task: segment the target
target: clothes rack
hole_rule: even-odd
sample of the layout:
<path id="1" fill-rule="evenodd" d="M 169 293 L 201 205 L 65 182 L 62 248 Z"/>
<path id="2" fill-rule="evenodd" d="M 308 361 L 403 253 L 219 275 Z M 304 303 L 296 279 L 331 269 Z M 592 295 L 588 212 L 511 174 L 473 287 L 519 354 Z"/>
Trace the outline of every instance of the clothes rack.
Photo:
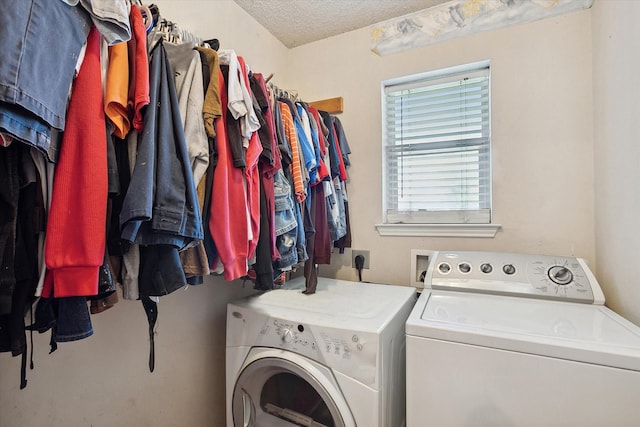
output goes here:
<path id="1" fill-rule="evenodd" d="M 204 42 L 202 38 L 178 26 L 178 24 L 160 16 L 160 11 L 157 5 L 153 4 L 149 6 L 154 22 L 154 25 L 163 39 L 167 42 L 175 44 L 188 43 L 193 43 L 198 46 L 202 46 Z"/>
<path id="2" fill-rule="evenodd" d="M 268 84 L 271 89 L 276 96 L 277 97 L 282 98 L 286 98 L 293 102 L 300 101 L 299 96 L 297 90 L 285 90 L 281 89 L 273 83 L 269 82 Z"/>

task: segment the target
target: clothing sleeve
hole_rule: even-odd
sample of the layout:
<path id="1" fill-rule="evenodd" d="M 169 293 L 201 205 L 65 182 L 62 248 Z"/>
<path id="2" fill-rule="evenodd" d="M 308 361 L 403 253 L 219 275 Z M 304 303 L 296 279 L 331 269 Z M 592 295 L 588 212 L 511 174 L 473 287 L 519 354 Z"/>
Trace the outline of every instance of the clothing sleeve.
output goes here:
<path id="1" fill-rule="evenodd" d="M 50 296 L 52 291 L 54 297 L 88 296 L 97 294 L 99 269 L 103 262 L 106 239 L 105 229 L 107 201 L 107 167 L 106 126 L 103 108 L 99 45 L 100 34 L 94 26 L 90 32 L 87 41 L 87 51 L 79 73 L 75 81 L 67 115 L 67 122 L 53 184 L 51 207 L 48 220 L 45 254 L 45 261 L 50 274 L 48 282 L 54 289 L 46 289 L 46 296 Z"/>

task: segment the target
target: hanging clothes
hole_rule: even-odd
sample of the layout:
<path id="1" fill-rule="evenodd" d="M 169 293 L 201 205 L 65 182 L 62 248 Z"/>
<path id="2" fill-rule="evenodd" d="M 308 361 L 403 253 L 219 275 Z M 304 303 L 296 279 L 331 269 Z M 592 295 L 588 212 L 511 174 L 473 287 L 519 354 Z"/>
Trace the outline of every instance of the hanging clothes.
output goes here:
<path id="1" fill-rule="evenodd" d="M 289 106 L 285 101 L 280 100 L 278 104 L 285 136 L 289 144 L 291 151 L 291 161 L 290 168 L 297 203 L 305 200 L 306 196 L 306 192 L 303 177 L 301 163 L 302 165 L 302 156 L 296 128 L 293 117 L 292 109 Z"/>
<path id="2" fill-rule="evenodd" d="M 167 54 L 167 58 L 173 72 L 176 94 L 190 162 L 194 182 L 198 184 L 208 168 L 209 158 L 208 140 L 204 125 L 203 111 L 204 107 L 204 95 L 202 83 L 202 66 L 199 53 L 193 49 L 192 44 L 188 43 L 177 45 L 168 43 L 164 45 Z"/>
<path id="3" fill-rule="evenodd" d="M 220 97 L 219 78 L 220 66 L 217 52 L 213 49 L 202 47 L 196 47 L 203 59 L 203 84 L 205 92 L 205 98 L 203 108 L 203 115 L 205 130 L 208 136 L 209 152 L 209 163 L 204 176 L 198 184 L 198 195 L 201 205 L 202 219 L 204 226 L 204 239 L 203 243 L 207 259 L 207 265 L 211 265 L 217 257 L 217 252 L 209 227 L 212 184 L 213 182 L 212 178 L 214 169 L 217 163 L 218 157 L 215 140 L 216 135 L 214 121 L 222 115 L 222 105 Z"/>
<path id="4" fill-rule="evenodd" d="M 205 96 L 203 85 L 202 65 L 199 52 L 194 50 L 191 43 L 186 43 L 179 45 L 167 44 L 165 46 L 169 63 L 173 72 L 181 119 L 185 135 L 194 182 L 199 183 L 207 170 L 209 162 L 209 142 L 205 128 L 203 115 Z M 184 272 L 187 279 L 210 274 L 207 257 L 202 240 L 195 246 L 181 252 L 180 257 Z M 202 212 L 202 203 L 198 195 L 198 210 Z M 191 279 L 195 282 L 199 282 L 199 279 Z"/>
<path id="5" fill-rule="evenodd" d="M 260 230 L 260 174 L 258 168 L 258 163 L 262 150 L 262 145 L 257 131 L 261 125 L 257 118 L 261 113 L 254 94 L 250 91 L 250 84 L 248 74 L 248 68 L 243 58 L 239 55 L 238 60 L 240 67 L 240 76 L 244 84 L 251 96 L 251 109 L 258 122 L 258 128 L 251 133 L 245 153 L 245 168 L 246 196 L 248 214 L 249 218 L 249 235 L 248 260 L 254 259 L 258 242 Z"/>
<path id="6" fill-rule="evenodd" d="M 89 13 L 94 24 L 110 46 L 111 45 L 128 41 L 131 37 L 131 31 L 129 23 L 129 2 L 125 0 L 98 1 L 94 0 L 61 0 L 67 4 L 73 6 L 81 5 L 83 9 Z"/>
<path id="7" fill-rule="evenodd" d="M 108 47 L 108 69 L 106 79 L 105 101 L 104 110 L 107 117 L 114 126 L 113 134 L 119 138 L 124 139 L 129 132 L 131 124 L 129 119 L 128 104 L 129 80 L 129 59 L 128 46 L 126 42 L 122 42 Z"/>
<path id="8" fill-rule="evenodd" d="M 274 175 L 281 169 L 280 155 L 277 146 L 274 118 L 271 106 L 270 97 L 264 78 L 261 73 L 253 73 L 250 77 L 250 86 L 259 106 L 263 121 L 261 126 L 258 130 L 262 147 L 259 164 L 259 170 L 261 183 L 260 188 L 260 231 L 258 243 L 256 250 L 256 262 L 253 267 L 255 272 L 255 288 L 259 290 L 269 290 L 275 288 L 273 261 L 281 258 L 276 245 Z"/>
<path id="9" fill-rule="evenodd" d="M 26 387 L 26 368 L 27 344 L 24 318 L 29 306 L 33 303 L 39 276 L 38 256 L 39 244 L 39 236 L 44 226 L 44 202 L 38 173 L 30 155 L 30 148 L 26 145 L 17 143 L 0 149 L 0 180 L 3 184 L 0 189 L 0 204 L 3 208 L 0 217 L 0 352 L 11 352 L 12 356 L 22 355 L 20 389 Z"/>
<path id="10" fill-rule="evenodd" d="M 215 124 L 218 152 L 218 162 L 213 174 L 213 182 L 210 207 L 209 228 L 216 247 L 218 257 L 224 267 L 224 278 L 229 281 L 242 277 L 247 274 L 249 232 L 246 211 L 246 203 L 244 186 L 243 171 L 235 166 L 227 132 L 226 124 L 229 113 L 227 108 L 223 108 L 221 117 L 215 119 Z M 222 105 L 228 105 L 227 88 L 221 67 L 218 78 Z M 212 270 L 215 265 L 211 265 Z"/>
<path id="11" fill-rule="evenodd" d="M 91 26 L 91 20 L 88 14 L 81 8 L 72 7 L 62 2 L 46 0 L 26 0 L 12 3 L 10 7 L 5 7 L 0 15 L 0 36 L 3 59 L 0 63 L 0 130 L 23 142 L 38 148 L 53 162 L 57 161 L 59 152 L 56 139 L 51 136 L 53 128 L 64 131 L 67 112 L 67 101 L 77 62 Z M 55 78 L 51 79 L 42 77 L 43 69 L 56 69 Z"/>
<path id="12" fill-rule="evenodd" d="M 229 68 L 227 87 L 227 104 L 229 111 L 233 118 L 240 121 L 240 126 L 243 142 L 243 146 L 246 148 L 253 133 L 259 129 L 260 125 L 259 121 L 252 107 L 252 99 L 248 89 L 248 83 L 241 77 L 242 73 L 246 73 L 246 69 L 240 64 L 238 56 L 234 50 L 227 49 L 223 49 L 218 51 L 221 66 L 226 64 Z"/>
<path id="13" fill-rule="evenodd" d="M 215 137 L 215 133 L 214 120 L 221 116 L 222 112 L 218 74 L 220 64 L 217 50 L 199 46 L 195 48 L 205 56 L 210 75 L 209 81 L 206 87 L 205 99 L 203 109 L 203 114 L 205 129 L 209 137 Z"/>
<path id="14" fill-rule="evenodd" d="M 46 262 L 49 273 L 49 288 L 45 287 L 43 295 L 56 297 L 84 296 L 95 295 L 97 291 L 99 269 L 103 262 L 105 246 L 105 233 L 107 190 L 107 171 L 105 122 L 102 99 L 102 85 L 100 80 L 99 33 L 94 27 L 88 35 L 86 55 L 74 84 L 67 115 L 67 123 L 61 146 L 60 158 L 55 173 L 51 206 L 47 223 Z"/>
<path id="15" fill-rule="evenodd" d="M 162 40 L 159 40 L 152 49 L 150 56 L 150 78 L 151 98 L 150 107 L 145 110 L 145 128 L 139 140 L 136 163 L 120 217 L 123 239 L 145 245 L 167 244 L 179 249 L 194 245 L 203 237 L 202 226 L 195 186 L 193 179 L 172 75 Z"/>
<path id="16" fill-rule="evenodd" d="M 132 32 L 132 38 L 127 42 L 128 50 L 130 77 L 128 97 L 128 113 L 133 129 L 138 132 L 142 132 L 144 125 L 142 110 L 150 103 L 149 86 L 149 67 L 147 53 L 147 39 L 146 30 L 140 8 L 135 4 L 131 6 L 129 18 Z"/>

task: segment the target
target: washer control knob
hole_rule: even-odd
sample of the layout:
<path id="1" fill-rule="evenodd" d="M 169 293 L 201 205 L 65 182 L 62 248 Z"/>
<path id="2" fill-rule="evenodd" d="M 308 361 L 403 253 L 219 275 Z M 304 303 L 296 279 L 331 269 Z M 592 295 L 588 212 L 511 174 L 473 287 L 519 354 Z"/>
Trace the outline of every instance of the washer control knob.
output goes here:
<path id="1" fill-rule="evenodd" d="M 571 283 L 573 279 L 573 273 L 567 268 L 563 266 L 553 266 L 549 269 L 548 274 L 549 278 L 555 283 L 559 285 L 567 285 Z"/>
<path id="2" fill-rule="evenodd" d="M 512 275 L 515 274 L 516 270 L 514 266 L 511 264 L 505 264 L 503 267 L 503 272 L 508 275 Z"/>
<path id="3" fill-rule="evenodd" d="M 492 272 L 493 268 L 491 264 L 489 263 L 483 263 L 480 267 L 480 269 L 482 272 L 487 274 Z"/>
<path id="4" fill-rule="evenodd" d="M 287 328 L 282 330 L 282 341 L 285 343 L 289 343 L 293 340 L 294 336 L 293 332 L 289 329 Z"/>
<path id="5" fill-rule="evenodd" d="M 438 269 L 440 273 L 445 274 L 449 273 L 451 269 L 451 265 L 445 262 L 442 263 L 438 265 Z"/>
<path id="6" fill-rule="evenodd" d="M 459 264 L 458 267 L 461 273 L 469 273 L 471 270 L 471 265 L 465 262 Z"/>

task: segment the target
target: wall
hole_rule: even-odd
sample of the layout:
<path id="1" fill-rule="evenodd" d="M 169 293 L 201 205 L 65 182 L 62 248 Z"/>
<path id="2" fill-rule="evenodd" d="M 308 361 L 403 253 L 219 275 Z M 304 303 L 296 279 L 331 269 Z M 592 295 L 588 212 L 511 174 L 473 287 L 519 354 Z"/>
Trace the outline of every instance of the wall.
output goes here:
<path id="1" fill-rule="evenodd" d="M 408 284 L 411 248 L 510 251 L 580 256 L 586 258 L 595 268 L 594 204 L 593 177 L 591 14 L 590 9 L 518 26 L 482 33 L 384 57 L 372 53 L 369 29 L 358 30 L 293 49 L 291 55 L 296 87 L 305 98 L 311 100 L 340 96 L 344 97 L 344 112 L 341 116 L 352 149 L 349 194 L 353 248 L 370 250 L 371 269 L 363 272 L 363 280 L 400 284 Z M 381 237 L 373 226 L 382 221 L 381 194 L 381 106 L 380 85 L 382 80 L 487 59 L 492 62 L 493 221 L 503 225 L 495 238 L 457 238 Z M 320 266 L 321 275 L 356 280 L 356 272 L 351 267 L 351 256 L 348 250 L 344 255 L 334 255 L 331 266 Z"/>
<path id="2" fill-rule="evenodd" d="M 94 336 L 78 342 L 60 344 L 57 351 L 49 355 L 49 334 L 34 335 L 35 370 L 27 372 L 28 386 L 19 391 L 20 358 L 0 353 L 0 427 L 45 426 L 124 426 L 222 426 L 225 422 L 225 330 L 227 302 L 253 292 L 250 282 L 244 285 L 239 281 L 228 283 L 218 277 L 207 277 L 203 285 L 160 298 L 156 341 L 156 367 L 152 374 L 148 368 L 148 327 L 145 313 L 139 301 L 121 301 L 111 309 L 92 317 Z M 163 16 L 202 38 L 219 38 L 223 47 L 234 48 L 254 70 L 267 75 L 273 72 L 281 81 L 285 81 L 288 50 L 232 1 L 178 1 L 154 0 Z"/>
<path id="3" fill-rule="evenodd" d="M 637 124 L 640 116 L 640 93 L 635 82 L 640 74 L 640 26 L 640 3 L 633 1 L 608 1 L 597 0 L 593 7 L 593 65 L 594 111 L 595 175 L 595 224 L 598 279 L 603 286 L 608 305 L 640 326 L 640 289 L 638 285 L 640 250 L 640 222 L 637 215 L 640 210 L 640 142 L 640 128 Z"/>
<path id="4" fill-rule="evenodd" d="M 49 333 L 34 335 L 34 370 L 27 370 L 27 388 L 19 390 L 20 358 L 0 353 L 0 427 L 45 426 L 141 427 L 148 426 L 224 426 L 225 376 L 225 330 L 227 302 L 252 292 L 250 286 L 243 287 L 241 282 L 226 283 L 220 279 L 209 278 L 203 285 L 182 290 L 161 298 L 158 308 L 159 316 L 157 325 L 155 371 L 150 373 L 148 367 L 149 344 L 147 319 L 141 303 L 136 301 L 121 301 L 112 308 L 91 318 L 95 335 L 84 340 L 59 344 L 55 353 L 49 354 Z"/>

